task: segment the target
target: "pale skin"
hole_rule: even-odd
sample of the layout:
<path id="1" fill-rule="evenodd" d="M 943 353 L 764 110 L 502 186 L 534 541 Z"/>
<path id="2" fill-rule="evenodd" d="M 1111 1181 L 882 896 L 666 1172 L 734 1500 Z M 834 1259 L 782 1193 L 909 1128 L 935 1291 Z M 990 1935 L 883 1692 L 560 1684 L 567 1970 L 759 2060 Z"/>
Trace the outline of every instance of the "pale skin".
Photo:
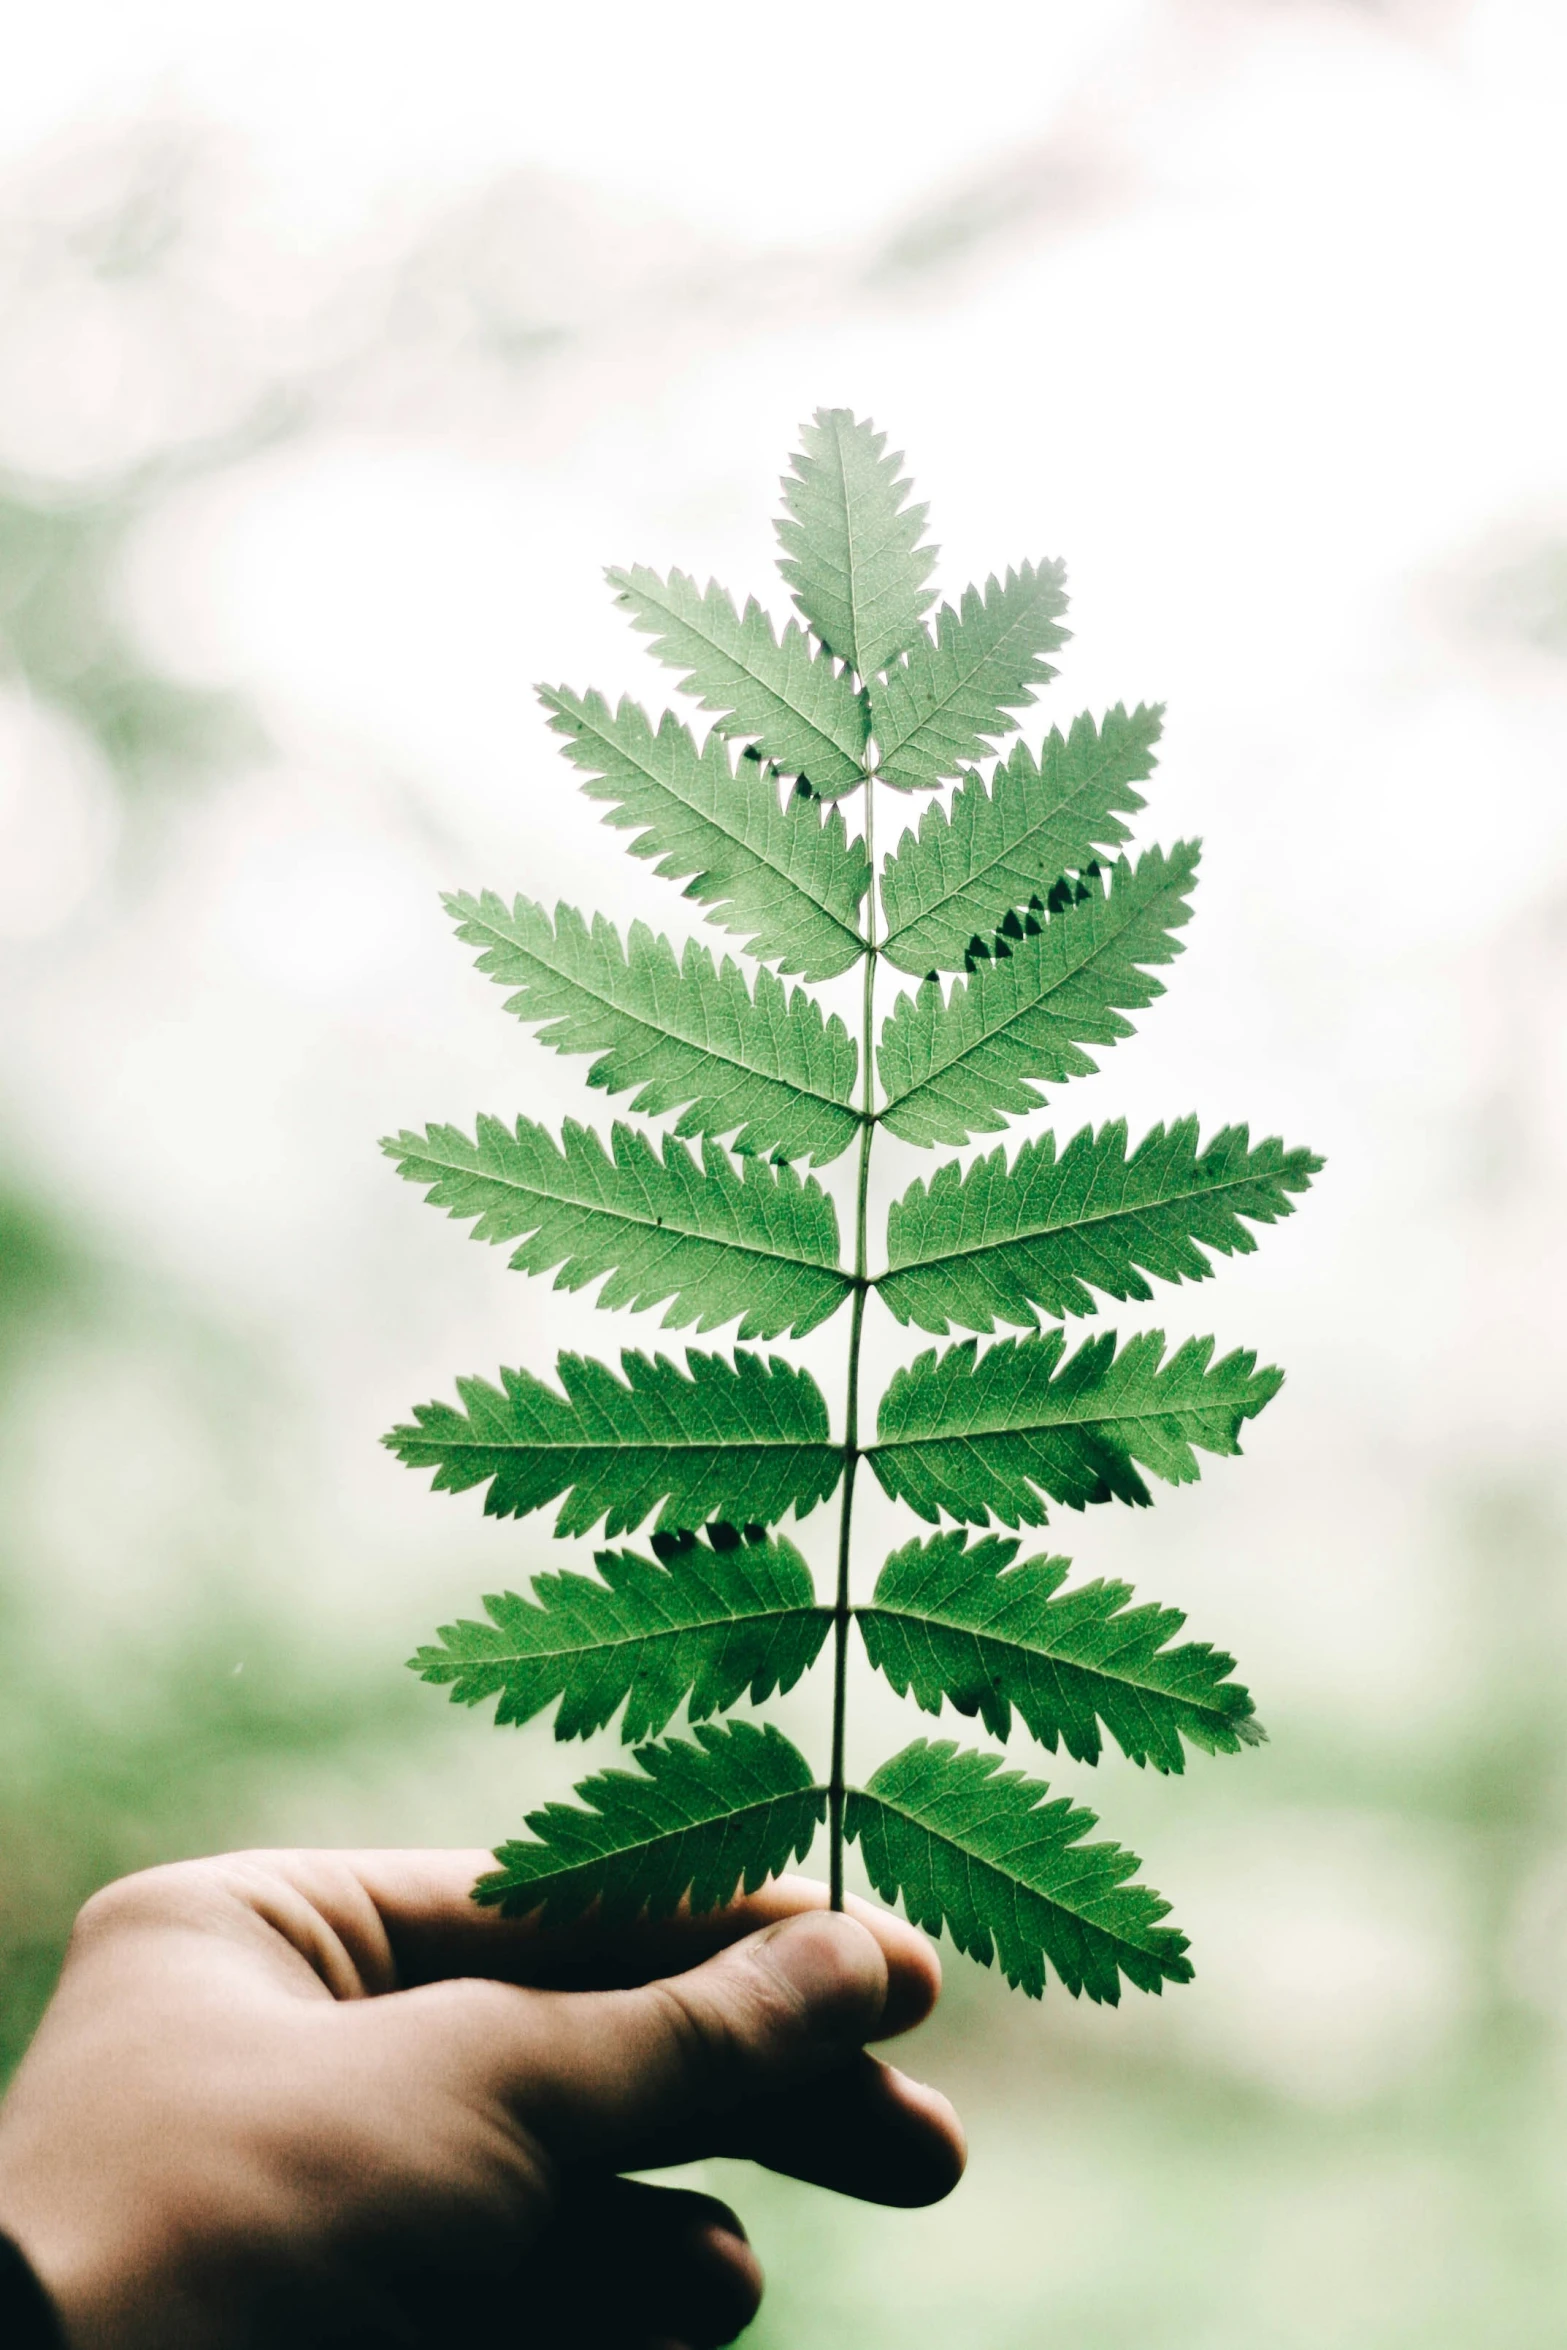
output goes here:
<path id="1" fill-rule="evenodd" d="M 874 2203 L 920 2206 L 947 2194 L 964 2167 L 962 2130 L 946 2100 L 865 2052 L 928 2015 L 940 1988 L 930 1943 L 898 1918 L 858 1901 L 832 1915 L 824 1886 L 787 1877 L 707 1918 L 549 1931 L 477 1908 L 469 1897 L 482 1852 L 247 1853 L 153 1870 L 105 1889 L 82 1912 L 55 1998 L 0 2113 L 0 2224 L 21 2246 L 56 2303 L 71 2350 L 409 2349 L 470 2339 L 556 2350 L 714 2350 L 748 2323 L 761 2297 L 761 2272 L 735 2215 L 713 2199 L 619 2174 L 732 2154 Z"/>

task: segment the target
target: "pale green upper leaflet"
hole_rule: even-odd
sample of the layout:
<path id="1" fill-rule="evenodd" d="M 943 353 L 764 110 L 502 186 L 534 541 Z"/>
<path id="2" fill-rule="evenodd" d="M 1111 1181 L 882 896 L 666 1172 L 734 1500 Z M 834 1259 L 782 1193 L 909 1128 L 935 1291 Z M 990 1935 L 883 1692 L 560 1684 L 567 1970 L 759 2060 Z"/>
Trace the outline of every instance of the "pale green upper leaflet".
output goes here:
<path id="1" fill-rule="evenodd" d="M 792 791 L 781 800 L 776 779 L 758 760 L 742 757 L 736 774 L 722 735 L 715 728 L 699 749 L 689 729 L 666 711 L 655 730 L 639 706 L 623 697 L 614 713 L 601 695 L 540 687 L 540 696 L 590 797 L 614 803 L 607 823 L 639 834 L 629 845 L 635 856 L 659 859 L 655 871 L 674 880 L 691 876 L 684 894 L 714 908 L 709 919 L 740 937 L 754 956 L 812 980 L 826 980 L 849 968 L 864 950 L 857 922 L 870 871 L 862 841 L 848 841 L 842 815 Z"/>
<path id="2" fill-rule="evenodd" d="M 1034 688 L 1056 674 L 1041 655 L 1060 646 L 1067 634 L 1058 619 L 1066 604 L 1060 563 L 1024 564 L 999 583 L 992 575 L 983 592 L 971 587 L 963 591 L 958 612 L 944 604 L 936 616 L 936 640 L 922 630 L 905 656 L 869 684 L 871 730 L 878 747 L 878 776 L 903 789 L 932 786 L 992 752 L 995 740 L 1017 729 L 1016 711 L 1034 700 Z"/>
<path id="3" fill-rule="evenodd" d="M 859 1120 L 851 1104 L 859 1055 L 838 1017 L 825 1021 L 814 1000 L 760 969 L 753 992 L 729 958 L 716 968 L 709 950 L 689 940 L 678 963 L 670 943 L 636 922 L 625 945 L 603 916 L 588 926 L 573 908 L 558 906 L 553 926 L 542 907 L 519 897 L 511 908 L 489 893 L 478 899 L 459 893 L 447 901 L 462 940 L 481 949 L 477 968 L 513 991 L 505 1009 L 541 1028 L 541 1041 L 558 1051 L 598 1053 L 587 1082 L 612 1092 L 635 1088 L 630 1108 L 653 1116 L 683 1106 L 676 1134 L 732 1135 L 735 1150 L 826 1163 L 856 1138 Z"/>
<path id="4" fill-rule="evenodd" d="M 607 574 L 636 627 L 651 637 L 656 655 L 681 674 L 681 687 L 715 715 L 721 733 L 752 742 L 789 775 L 805 779 L 818 796 L 831 799 L 862 782 L 869 727 L 865 702 L 846 674 L 791 620 L 779 636 L 753 597 L 740 615 L 727 591 L 711 581 L 704 592 L 684 572 L 672 571 L 666 580 L 642 566 Z"/>
<path id="5" fill-rule="evenodd" d="M 936 597 L 924 584 L 934 566 L 936 550 L 921 543 L 928 509 L 906 504 L 909 486 L 900 476 L 902 455 L 885 453 L 885 436 L 844 409 L 820 409 L 802 432 L 802 444 L 782 485 L 788 515 L 774 524 L 784 553 L 778 568 L 794 592 L 797 605 L 822 643 L 866 681 L 923 638 L 922 616 Z"/>
<path id="6" fill-rule="evenodd" d="M 1130 716 L 1118 705 L 1098 728 L 1086 714 L 1073 721 L 1067 738 L 1052 729 L 1037 760 L 1024 742 L 997 766 L 988 787 L 979 775 L 968 775 L 953 796 L 950 811 L 933 801 L 884 866 L 880 887 L 884 921 L 882 951 L 899 968 L 914 975 L 966 969 L 973 951 L 995 951 L 994 941 L 1038 934 L 1053 884 L 1130 839 L 1123 818 L 1145 805 L 1134 784 L 1151 774 L 1162 714 L 1140 706 Z"/>
<path id="7" fill-rule="evenodd" d="M 1195 844 L 1179 843 L 1168 858 L 1158 849 L 1145 852 L 1134 869 L 1122 859 L 1105 889 L 1098 883 L 995 961 L 982 963 L 944 999 L 939 981 L 927 980 L 913 996 L 901 995 L 882 1029 L 877 1064 L 886 1099 L 880 1118 L 889 1131 L 911 1142 L 961 1144 L 977 1133 L 1000 1131 L 1010 1115 L 1026 1115 L 1040 1105 L 1039 1085 L 1093 1072 L 1096 1065 L 1083 1046 L 1113 1044 L 1133 1032 L 1123 1011 L 1144 1008 L 1164 992 L 1148 968 L 1169 963 L 1182 949 L 1172 934 L 1188 921 L 1199 853 Z"/>

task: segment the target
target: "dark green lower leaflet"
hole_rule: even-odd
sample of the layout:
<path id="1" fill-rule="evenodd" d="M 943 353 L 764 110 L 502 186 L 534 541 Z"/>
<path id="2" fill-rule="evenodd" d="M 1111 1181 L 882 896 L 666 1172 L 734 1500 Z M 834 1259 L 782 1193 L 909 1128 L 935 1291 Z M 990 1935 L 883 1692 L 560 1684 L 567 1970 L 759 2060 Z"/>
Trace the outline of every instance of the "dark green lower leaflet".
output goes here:
<path id="1" fill-rule="evenodd" d="M 918 1740 L 885 1764 L 848 1800 L 847 1833 L 860 1845 L 872 1883 L 889 1900 L 901 1897 L 911 1918 L 934 1931 L 945 1928 L 964 1952 L 988 1964 L 995 1953 L 1009 1982 L 1035 1997 L 1043 1992 L 1046 1958 L 1069 1990 L 1112 2005 L 1119 2001 L 1121 1976 L 1147 1992 L 1192 1978 L 1185 1935 L 1160 1924 L 1170 1905 L 1146 1887 L 1126 1883 L 1140 1862 L 1114 1843 L 1083 1847 L 1082 1838 L 1097 1825 L 1097 1815 L 1062 1798 L 1047 1801 L 1048 1786 L 1004 1767 L 1004 1758 Z"/>
<path id="2" fill-rule="evenodd" d="M 1005 1766 L 1005 1758 L 919 1740 L 880 1768 L 865 1788 L 845 1790 L 845 1835 L 860 1845 L 875 1888 L 932 1931 L 948 1930 L 960 1949 L 987 1964 L 995 1954 L 1009 1982 L 1036 1997 L 1043 1991 L 1046 1959 L 1070 1991 L 1115 2004 L 1123 1977 L 1145 1991 L 1190 1979 L 1185 1936 L 1159 1924 L 1169 1905 L 1146 1887 L 1126 1883 L 1139 1863 L 1116 1845 L 1082 1846 L 1097 1817 Z M 552 1803 L 527 1817 L 531 1837 L 499 1847 L 496 1871 L 480 1880 L 475 1898 L 510 1915 L 539 1914 L 546 1924 L 563 1924 L 594 1908 L 610 1920 L 716 1907 L 805 1857 L 827 1812 L 828 1794 L 797 1749 L 773 1727 L 698 1725 L 694 1744 L 675 1739 L 636 1750 L 633 1771 L 606 1771 L 579 1784 L 580 1806 Z"/>
<path id="3" fill-rule="evenodd" d="M 498 1871 L 479 1880 L 477 1898 L 515 1915 L 539 1911 L 547 1924 L 565 1922 L 595 1905 L 608 1919 L 669 1914 L 686 1898 L 696 1910 L 718 1907 L 740 1888 L 751 1891 L 811 1848 L 826 1802 L 804 1758 L 775 1728 L 739 1724 L 697 1727 L 694 1745 L 678 1740 L 636 1751 L 637 1772 L 607 1771 L 578 1786 L 583 1808 L 552 1803 L 527 1818 L 536 1841 L 507 1843 L 497 1850 Z"/>

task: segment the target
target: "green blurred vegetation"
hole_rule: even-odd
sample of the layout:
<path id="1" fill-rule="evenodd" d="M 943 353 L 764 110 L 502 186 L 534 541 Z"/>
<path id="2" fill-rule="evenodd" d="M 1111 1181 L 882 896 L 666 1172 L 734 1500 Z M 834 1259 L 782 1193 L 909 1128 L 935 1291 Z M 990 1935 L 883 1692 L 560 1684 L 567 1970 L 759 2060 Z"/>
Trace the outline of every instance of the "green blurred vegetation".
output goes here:
<path id="1" fill-rule="evenodd" d="M 98 1654 L 84 1671 L 57 1619 L 47 1551 L 30 1516 L 17 1456 L 32 1431 L 24 1408 L 45 1363 L 68 1394 L 72 1358 L 105 1351 L 126 1361 L 161 1352 L 223 1399 L 202 1440 L 242 1442 L 250 1389 L 228 1341 L 166 1283 L 115 1265 L 106 1238 L 58 1208 L 50 1182 L 5 1154 L 9 1122 L 0 1104 L 0 1970 L 0 2078 L 23 2050 L 52 1985 L 75 1908 L 102 1882 L 133 1868 L 244 1840 L 281 1765 L 296 1773 L 405 1728 L 413 1711 L 400 1685 L 371 1673 L 327 1676 L 304 1651 L 301 1627 L 273 1620 L 242 1594 L 241 1561 L 217 1559 L 179 1621 L 150 1624 L 120 1642 L 107 1676 Z M 116 478 L 71 486 L 0 472 L 0 682 L 14 681 L 82 732 L 132 815 L 220 778 L 263 745 L 263 733 L 239 696 L 187 685 L 149 660 L 121 612 L 121 573 L 128 542 L 165 494 L 200 471 L 261 445 L 292 419 L 270 400 L 250 423 L 213 446 L 170 450 Z M 167 210 L 133 202 L 110 209 L 107 240 L 73 259 L 100 279 L 153 270 L 178 237 Z M 104 1525 L 106 1574 L 112 1582 L 115 1527 Z"/>
<path id="2" fill-rule="evenodd" d="M 99 1885 L 134 1868 L 245 1842 L 275 1819 L 278 1779 L 295 1783 L 424 1725 L 412 1693 L 371 1663 L 324 1671 L 299 1626 L 268 1613 L 242 1558 L 214 1556 L 184 1590 L 181 1613 L 121 1638 L 106 1676 L 98 1653 L 84 1672 L 57 1618 L 47 1549 L 30 1519 L 17 1456 L 33 1432 L 26 1410 L 44 1367 L 60 1396 L 69 1395 L 72 1360 L 100 1355 L 132 1363 L 156 1356 L 208 1395 L 215 1409 L 192 1427 L 193 1442 L 243 1453 L 264 1380 L 202 1306 L 152 1271 L 117 1265 L 106 1236 L 59 1208 L 48 1180 L 3 1157 L 8 1122 L 0 1110 L 0 1741 L 0 2079 L 24 2049 L 53 1984 L 76 1908 Z M 0 670 L 77 727 L 97 751 L 131 816 L 217 781 L 264 744 L 261 728 L 238 695 L 188 686 L 150 662 L 120 614 L 120 573 L 128 540 L 163 495 L 193 472 L 259 445 L 286 421 L 276 405 L 218 449 L 173 452 L 121 479 L 84 489 L 0 476 Z M 106 1580 L 113 1583 L 115 1526 L 103 1531 Z"/>
<path id="3" fill-rule="evenodd" d="M 16 1450 L 29 1425 L 19 1411 L 43 1362 L 54 1359 L 56 1391 L 68 1398 L 73 1358 L 102 1346 L 137 1356 L 173 1351 L 219 1407 L 192 1428 L 198 1442 L 242 1442 L 246 1399 L 257 1391 L 250 1367 L 191 1312 L 150 1300 L 146 1282 L 120 1272 L 13 1171 L 0 1179 L 0 1750 L 0 2078 L 22 2052 L 51 1989 L 75 1910 L 97 1886 L 134 1868 L 245 1842 L 277 1816 L 276 1789 L 386 1746 L 425 1726 L 412 1688 L 371 1660 L 325 1665 L 307 1649 L 304 1626 L 267 1615 L 237 1560 L 219 1557 L 183 1591 L 183 1612 L 116 1639 L 107 1672 L 100 1642 L 75 1638 L 52 1597 L 47 1558 L 16 1499 Z M 103 1526 L 106 1582 L 113 1583 L 115 1527 Z"/>
<path id="4" fill-rule="evenodd" d="M 116 609 L 116 578 L 127 538 L 148 511 L 152 492 L 167 482 L 169 468 L 159 468 L 122 482 L 66 493 L 0 475 L 0 669 L 20 678 L 35 697 L 80 725 L 133 800 L 155 789 L 201 781 L 259 745 L 259 730 L 237 696 L 192 687 L 162 673 L 137 647 Z"/>

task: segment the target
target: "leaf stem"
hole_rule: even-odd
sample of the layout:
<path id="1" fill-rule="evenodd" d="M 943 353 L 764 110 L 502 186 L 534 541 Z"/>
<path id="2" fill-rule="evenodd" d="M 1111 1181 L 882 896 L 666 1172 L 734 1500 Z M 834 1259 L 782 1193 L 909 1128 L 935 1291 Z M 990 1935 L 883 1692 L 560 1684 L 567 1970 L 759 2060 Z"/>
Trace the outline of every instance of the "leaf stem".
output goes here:
<path id="1" fill-rule="evenodd" d="M 834 1661 L 832 1744 L 829 1784 L 830 1907 L 840 1911 L 844 1904 L 843 1872 L 848 1641 L 850 1624 L 850 1577 L 853 1498 L 858 1458 L 858 1379 L 864 1312 L 869 1287 L 867 1237 L 870 1154 L 876 1125 L 873 1078 L 873 1024 L 878 947 L 876 941 L 876 882 L 874 866 L 874 771 L 866 773 L 865 846 L 870 867 L 864 940 L 861 1052 L 863 1088 L 856 1192 L 854 1289 L 848 1349 L 845 1413 L 844 1464 L 833 1621 Z"/>

